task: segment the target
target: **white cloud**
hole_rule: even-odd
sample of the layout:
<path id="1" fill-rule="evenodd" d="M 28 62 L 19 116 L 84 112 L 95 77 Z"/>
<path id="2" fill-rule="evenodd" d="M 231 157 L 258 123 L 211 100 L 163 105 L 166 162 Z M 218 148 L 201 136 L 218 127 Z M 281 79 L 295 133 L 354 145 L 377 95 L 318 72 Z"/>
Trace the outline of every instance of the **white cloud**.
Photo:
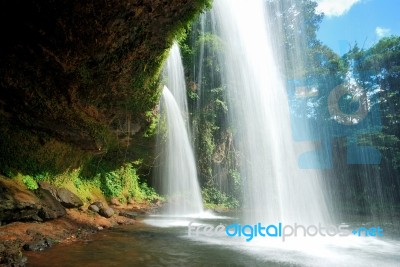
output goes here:
<path id="1" fill-rule="evenodd" d="M 378 26 L 377 28 L 376 26 L 375 32 L 378 38 L 382 38 L 386 36 L 390 35 L 391 30 L 388 28 L 383 28 Z"/>
<path id="2" fill-rule="evenodd" d="M 316 2 L 318 3 L 317 10 L 318 14 L 323 12 L 326 16 L 340 16 L 344 14 L 350 10 L 353 5 L 362 1 L 363 0 L 317 0 Z"/>

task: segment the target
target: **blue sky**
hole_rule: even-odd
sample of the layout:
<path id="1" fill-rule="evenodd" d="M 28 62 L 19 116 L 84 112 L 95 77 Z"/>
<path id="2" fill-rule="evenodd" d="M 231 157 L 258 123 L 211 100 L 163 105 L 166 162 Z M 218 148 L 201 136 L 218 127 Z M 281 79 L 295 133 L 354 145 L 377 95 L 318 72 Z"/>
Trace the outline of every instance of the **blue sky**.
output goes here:
<path id="1" fill-rule="evenodd" d="M 318 12 L 324 12 L 325 16 L 321 24 L 317 36 L 322 42 L 331 48 L 337 53 L 341 55 L 348 51 L 350 45 L 354 45 L 356 41 L 360 47 L 368 48 L 377 42 L 381 37 L 392 35 L 400 35 L 400 0 L 318 0 Z"/>

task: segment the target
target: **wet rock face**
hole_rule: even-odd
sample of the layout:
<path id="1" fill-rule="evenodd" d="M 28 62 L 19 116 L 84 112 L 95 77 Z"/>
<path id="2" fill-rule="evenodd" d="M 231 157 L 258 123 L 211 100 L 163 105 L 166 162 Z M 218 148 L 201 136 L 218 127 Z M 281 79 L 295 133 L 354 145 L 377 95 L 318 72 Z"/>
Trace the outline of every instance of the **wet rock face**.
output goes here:
<path id="1" fill-rule="evenodd" d="M 204 0 L 113 0 L 101 1 L 71 0 L 49 1 L 19 0 L 8 0 L 0 2 L 0 29 L 2 33 L 2 41 L 0 45 L 0 113 L 7 122 L 35 133 L 43 133 L 88 151 L 95 153 L 104 151 L 112 138 L 122 141 L 133 137 L 137 132 L 144 131 L 148 122 L 144 112 L 153 109 L 157 100 L 155 79 L 164 52 L 172 42 L 172 33 L 204 5 Z M 122 128 L 136 129 L 129 132 Z"/>
<path id="2" fill-rule="evenodd" d="M 43 189 L 39 189 L 36 194 L 26 189 L 22 185 L 10 180 L 0 178 L 0 221 L 3 223 L 8 223 L 16 221 L 38 221 L 54 219 L 65 215 L 66 213 L 65 208 L 53 197 L 49 191 Z"/>
<path id="3" fill-rule="evenodd" d="M 76 195 L 67 189 L 63 188 L 58 188 L 46 182 L 42 181 L 38 183 L 41 189 L 48 191 L 51 195 L 61 203 L 61 205 L 67 208 L 78 208 L 84 205 L 81 199 Z"/>
<path id="4" fill-rule="evenodd" d="M 8 191 L 4 190 L 0 190 L 1 191 L 0 196 L 0 220 L 2 224 L 14 221 L 18 221 L 23 220 L 21 221 L 34 220 L 40 220 L 40 217 L 38 217 L 38 212 L 40 209 L 39 203 L 35 202 L 34 203 L 30 202 L 21 201 L 18 199 L 14 199 Z M 28 198 L 32 197 L 31 195 L 27 195 Z"/>
<path id="5" fill-rule="evenodd" d="M 57 219 L 55 218 L 61 217 L 66 215 L 66 213 L 65 209 L 56 198 L 54 198 L 52 194 L 48 191 L 44 189 L 39 188 L 36 192 L 36 194 L 40 200 L 41 202 L 41 209 L 38 213 L 38 215 L 41 219 L 46 220 Z"/>
<path id="6" fill-rule="evenodd" d="M 33 193 L 23 189 L 23 188 L 10 181 L 4 180 L 0 180 L 0 220 L 4 223 L 15 221 L 40 220 L 38 213 L 41 209 L 40 201 L 37 198 Z"/>

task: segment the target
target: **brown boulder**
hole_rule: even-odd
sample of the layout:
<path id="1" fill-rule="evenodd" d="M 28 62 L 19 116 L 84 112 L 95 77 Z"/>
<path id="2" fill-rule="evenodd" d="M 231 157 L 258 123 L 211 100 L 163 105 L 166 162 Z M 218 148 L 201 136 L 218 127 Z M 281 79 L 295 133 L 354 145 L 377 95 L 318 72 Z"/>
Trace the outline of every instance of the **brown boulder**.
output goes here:
<path id="1" fill-rule="evenodd" d="M 99 212 L 100 215 L 106 218 L 111 218 L 114 214 L 115 213 L 113 209 L 108 207 L 104 207 L 100 209 Z"/>
<path id="2" fill-rule="evenodd" d="M 16 221 L 38 221 L 54 219 L 65 215 L 65 210 L 51 194 L 49 191 L 42 189 L 37 190 L 36 194 L 32 191 L 28 190 L 24 185 L 17 181 L 9 179 L 0 178 L 0 222 L 4 223 L 8 223 Z"/>
<path id="3" fill-rule="evenodd" d="M 81 199 L 76 195 L 67 189 L 63 188 L 59 188 L 58 190 L 57 188 L 57 196 L 60 202 L 64 207 L 69 208 L 77 208 L 83 206 L 83 203 Z"/>

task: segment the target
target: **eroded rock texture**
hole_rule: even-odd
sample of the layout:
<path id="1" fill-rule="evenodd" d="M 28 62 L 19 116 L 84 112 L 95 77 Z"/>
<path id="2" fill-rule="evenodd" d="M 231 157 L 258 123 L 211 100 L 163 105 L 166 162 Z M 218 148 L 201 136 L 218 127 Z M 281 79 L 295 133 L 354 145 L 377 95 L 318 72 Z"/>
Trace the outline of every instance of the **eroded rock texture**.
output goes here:
<path id="1" fill-rule="evenodd" d="M 91 1 L 83 0 L 61 0 L 55 1 L 9 0 L 0 2 L 0 26 L 1 30 L 0 55 L 0 124 L 2 140 L 0 144 L 3 153 L 0 159 L 2 169 L 14 164 L 7 160 L 16 149 L 12 146 L 31 146 L 33 142 L 40 148 L 51 142 L 61 142 L 91 153 L 105 153 L 110 149 L 138 144 L 150 121 L 149 116 L 154 109 L 158 98 L 158 87 L 157 82 L 160 65 L 175 33 L 191 18 L 204 7 L 206 0 L 106 0 Z M 26 135 L 30 136 L 29 144 L 24 144 Z M 9 145 L 18 138 L 17 144 Z"/>

